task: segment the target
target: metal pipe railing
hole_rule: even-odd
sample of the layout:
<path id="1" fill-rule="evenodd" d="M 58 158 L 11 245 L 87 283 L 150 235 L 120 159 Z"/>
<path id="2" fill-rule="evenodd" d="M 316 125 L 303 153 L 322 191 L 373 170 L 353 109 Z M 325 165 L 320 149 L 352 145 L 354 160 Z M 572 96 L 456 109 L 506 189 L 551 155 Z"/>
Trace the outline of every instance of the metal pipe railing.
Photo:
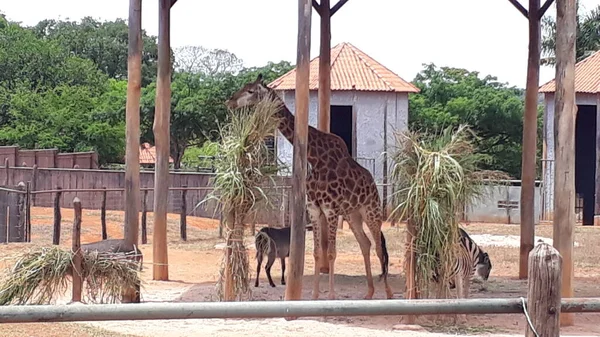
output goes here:
<path id="1" fill-rule="evenodd" d="M 459 314 L 508 314 L 523 313 L 523 298 L 491 298 L 486 299 L 439 299 L 407 300 L 346 300 L 324 301 L 281 301 L 164 303 L 73 305 L 22 305 L 0 306 L 0 323 L 63 322 L 89 321 L 127 320 L 182 319 L 264 318 L 336 316 L 414 315 Z M 561 312 L 600 312 L 600 298 L 570 298 L 562 300 Z"/>

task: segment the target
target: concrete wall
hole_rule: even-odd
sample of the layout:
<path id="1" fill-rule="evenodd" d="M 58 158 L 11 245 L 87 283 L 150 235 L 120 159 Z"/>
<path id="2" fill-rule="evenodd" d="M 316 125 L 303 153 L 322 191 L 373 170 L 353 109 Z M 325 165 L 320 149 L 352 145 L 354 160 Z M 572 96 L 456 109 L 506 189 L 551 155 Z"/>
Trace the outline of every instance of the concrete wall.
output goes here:
<path id="1" fill-rule="evenodd" d="M 384 112 L 387 104 L 388 115 L 387 120 L 387 147 L 393 147 L 394 141 L 393 131 L 401 132 L 408 129 L 408 93 L 402 93 L 345 91 L 333 91 L 331 97 L 331 105 L 354 105 L 356 120 L 355 132 L 356 136 L 356 157 L 363 158 L 373 158 L 375 162 L 375 168 L 373 172 L 373 162 L 360 159 L 356 160 L 371 172 L 378 183 L 383 182 L 383 170 L 384 134 Z M 293 154 L 293 146 L 279 132 L 276 141 L 278 157 L 291 167 Z M 318 96 L 317 91 L 311 91 L 309 107 L 309 125 L 317 128 L 318 106 Z M 290 112 L 295 113 L 295 95 L 294 91 L 279 92 Z"/>
<path id="2" fill-rule="evenodd" d="M 520 223 L 520 196 L 521 186 L 486 186 L 484 195 L 465 210 L 465 220 L 473 222 L 505 223 L 516 224 Z M 536 184 L 534 198 L 534 215 L 535 223 L 538 224 L 541 217 L 541 188 L 540 184 Z M 500 202 L 504 202 L 509 201 L 515 203 L 517 207 L 509 209 L 498 207 Z"/>

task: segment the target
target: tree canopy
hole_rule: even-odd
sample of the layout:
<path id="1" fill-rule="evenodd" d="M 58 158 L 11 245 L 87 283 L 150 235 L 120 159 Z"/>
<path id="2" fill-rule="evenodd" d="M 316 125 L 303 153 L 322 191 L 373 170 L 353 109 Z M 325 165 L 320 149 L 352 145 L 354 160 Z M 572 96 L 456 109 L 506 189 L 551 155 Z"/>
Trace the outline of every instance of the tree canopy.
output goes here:
<path id="1" fill-rule="evenodd" d="M 600 4 L 583 15 L 577 0 L 577 10 L 576 45 L 576 61 L 578 62 L 589 56 L 596 51 L 600 49 Z M 541 60 L 542 65 L 555 65 L 556 31 L 556 21 L 554 17 L 545 16 L 542 21 L 543 34 L 542 43 L 542 51 L 544 56 Z"/>
<path id="2" fill-rule="evenodd" d="M 523 103 L 523 90 L 498 82 L 496 77 L 490 76 L 481 77 L 478 72 L 458 68 L 446 67 L 438 67 L 433 64 L 426 64 L 423 69 L 415 78 L 413 82 L 422 91 L 418 94 L 411 94 L 409 100 L 409 127 L 414 130 L 419 130 L 437 133 L 449 126 L 456 127 L 461 124 L 469 124 L 479 137 L 475 142 L 479 152 L 488 156 L 483 168 L 487 169 L 504 171 L 514 177 L 520 177 L 521 155 Z"/>

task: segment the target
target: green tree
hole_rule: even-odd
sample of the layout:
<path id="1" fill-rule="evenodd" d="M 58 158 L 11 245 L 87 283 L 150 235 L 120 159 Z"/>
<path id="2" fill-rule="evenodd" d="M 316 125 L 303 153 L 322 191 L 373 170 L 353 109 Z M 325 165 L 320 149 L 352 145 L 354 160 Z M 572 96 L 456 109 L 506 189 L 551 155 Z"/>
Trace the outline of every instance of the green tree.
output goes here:
<path id="1" fill-rule="evenodd" d="M 128 39 L 128 27 L 126 21 L 118 18 L 114 21 L 98 21 L 90 17 L 85 17 L 80 21 L 43 20 L 30 29 L 40 38 L 57 42 L 63 48 L 74 55 L 93 61 L 102 72 L 115 79 L 127 79 Z M 147 35 L 142 29 L 143 50 L 142 55 L 142 85 L 147 85 L 157 76 L 157 46 L 156 37 Z"/>
<path id="2" fill-rule="evenodd" d="M 413 83 L 421 89 L 421 93 L 409 95 L 409 127 L 414 130 L 420 130 L 432 132 L 439 132 L 450 125 L 456 127 L 461 124 L 469 124 L 480 138 L 476 142 L 479 152 L 488 157 L 484 169 L 502 170 L 514 177 L 520 177 L 522 132 L 523 96 L 523 90 L 500 83 L 492 76 L 480 77 L 478 72 L 473 72 L 463 69 L 447 67 L 438 68 L 433 64 L 426 64 L 424 68 L 416 77 Z"/>
<path id="3" fill-rule="evenodd" d="M 24 148 L 48 148 L 55 147 L 64 152 L 95 150 L 99 153 L 101 163 L 121 158 L 123 150 L 124 134 L 123 117 L 113 113 L 111 119 L 106 118 L 107 110 L 97 110 L 102 106 L 101 102 L 114 102 L 114 97 L 102 98 L 113 91 L 107 75 L 102 73 L 92 61 L 73 55 L 59 45 L 56 41 L 40 38 L 31 31 L 3 18 L 0 27 L 0 145 L 18 145 Z"/>
<path id="4" fill-rule="evenodd" d="M 576 54 L 576 61 L 578 62 L 589 56 L 596 51 L 600 49 L 600 5 L 587 12 L 582 15 L 580 10 L 579 1 L 577 1 Z M 542 65 L 555 65 L 556 31 L 556 21 L 554 17 L 545 16 L 542 21 L 543 34 L 542 41 L 542 52 L 544 57 L 540 60 Z"/>

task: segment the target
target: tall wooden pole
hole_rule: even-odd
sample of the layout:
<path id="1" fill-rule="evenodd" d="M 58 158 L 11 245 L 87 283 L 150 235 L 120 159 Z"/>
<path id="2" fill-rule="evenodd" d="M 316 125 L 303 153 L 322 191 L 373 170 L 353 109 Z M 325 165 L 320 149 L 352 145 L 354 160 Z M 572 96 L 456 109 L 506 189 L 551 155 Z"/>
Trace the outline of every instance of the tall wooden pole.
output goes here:
<path id="1" fill-rule="evenodd" d="M 319 102 L 318 119 L 318 129 L 324 132 L 330 132 L 330 107 L 331 85 L 331 79 L 330 75 L 331 69 L 331 27 L 330 22 L 331 18 L 330 9 L 330 0 L 321 0 L 319 8 L 320 20 L 320 45 L 319 68 L 319 75 L 318 98 Z"/>
<path id="2" fill-rule="evenodd" d="M 128 34 L 128 77 L 126 111 L 126 152 L 125 165 L 126 169 L 125 176 L 125 214 L 124 237 L 125 241 L 129 246 L 138 245 L 139 218 L 140 190 L 140 167 L 139 163 L 140 141 L 140 112 L 141 80 L 141 56 L 142 50 L 141 17 L 141 0 L 130 0 L 129 7 Z"/>
<path id="3" fill-rule="evenodd" d="M 331 17 L 330 0 L 322 0 L 316 9 L 320 16 L 320 44 L 319 67 L 319 71 L 318 100 L 319 104 L 318 115 L 318 130 L 330 133 L 330 120 L 331 72 L 331 27 L 330 23 Z M 327 241 L 328 230 L 327 226 L 321 226 L 321 252 L 323 252 L 319 260 L 321 264 L 319 267 L 321 272 L 329 273 L 329 263 L 325 253 L 328 249 L 328 239 Z M 343 217 L 338 217 L 338 226 L 343 228 Z"/>
<path id="4" fill-rule="evenodd" d="M 563 258 L 561 294 L 563 298 L 573 297 L 573 263 L 572 259 L 573 251 L 573 232 L 575 221 L 575 186 L 574 182 L 575 166 L 575 119 L 576 115 L 575 92 L 575 68 L 576 12 L 576 0 L 557 0 L 556 39 L 556 52 L 555 129 L 555 167 L 553 237 L 553 244 Z M 560 317 L 561 326 L 574 325 L 573 313 L 562 313 Z"/>
<path id="5" fill-rule="evenodd" d="M 311 17 L 312 9 L 311 0 L 298 0 L 298 25 L 296 85 L 295 96 L 296 107 L 293 146 L 293 171 L 292 192 L 293 202 L 291 228 L 290 249 L 288 278 L 285 296 L 285 300 L 301 300 L 302 286 L 302 281 L 304 269 L 305 244 L 306 202 L 307 145 L 308 133 L 309 89 L 311 29 Z"/>
<path id="6" fill-rule="evenodd" d="M 153 130 L 155 139 L 156 155 L 154 200 L 153 265 L 153 280 L 168 280 L 167 224 L 167 214 L 169 178 L 170 120 L 171 91 L 170 86 L 171 65 L 170 54 L 170 16 L 171 0 L 159 0 L 159 22 L 158 45 L 158 70 L 156 94 L 155 115 Z"/>
<path id="7" fill-rule="evenodd" d="M 528 260 L 529 254 L 534 245 L 535 229 L 534 205 L 535 189 L 536 159 L 537 117 L 539 77 L 541 42 L 541 29 L 539 12 L 540 4 L 540 0 L 529 0 L 529 10 L 528 14 L 529 28 L 529 49 L 527 71 L 527 78 L 525 102 L 525 109 L 523 121 L 523 140 L 521 186 L 520 219 L 520 252 L 519 279 L 526 279 L 528 272 Z"/>

